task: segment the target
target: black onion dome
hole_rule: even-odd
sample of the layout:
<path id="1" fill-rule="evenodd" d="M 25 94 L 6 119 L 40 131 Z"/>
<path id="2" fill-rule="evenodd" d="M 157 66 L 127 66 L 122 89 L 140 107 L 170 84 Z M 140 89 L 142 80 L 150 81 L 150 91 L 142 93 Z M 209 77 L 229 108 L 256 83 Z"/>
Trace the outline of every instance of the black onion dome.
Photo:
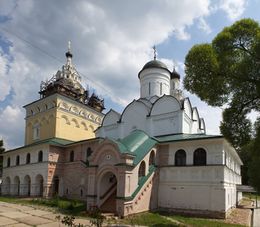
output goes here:
<path id="1" fill-rule="evenodd" d="M 143 66 L 142 70 L 138 73 L 138 77 L 140 78 L 140 74 L 143 70 L 151 68 L 159 68 L 167 70 L 170 74 L 171 73 L 167 67 L 166 64 L 165 64 L 162 62 L 158 60 L 153 60 L 151 61 L 150 61 Z"/>
<path id="2" fill-rule="evenodd" d="M 69 51 L 67 52 L 65 53 L 67 54 L 65 54 L 68 59 L 68 57 L 72 58 L 73 56 L 71 52 Z"/>
<path id="3" fill-rule="evenodd" d="M 175 68 L 171 74 L 171 79 L 176 79 L 174 78 L 180 79 L 180 74 L 175 71 Z"/>

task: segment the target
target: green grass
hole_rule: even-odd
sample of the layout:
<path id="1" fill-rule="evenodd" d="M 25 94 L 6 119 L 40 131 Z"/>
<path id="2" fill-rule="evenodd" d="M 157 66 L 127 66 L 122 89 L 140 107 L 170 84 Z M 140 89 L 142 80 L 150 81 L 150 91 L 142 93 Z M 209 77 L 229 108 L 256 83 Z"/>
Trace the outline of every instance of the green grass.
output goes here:
<path id="1" fill-rule="evenodd" d="M 202 227 L 242 227 L 242 225 L 233 224 L 229 224 L 219 221 L 208 219 L 189 217 L 174 215 L 163 214 L 157 213 L 145 212 L 145 213 L 133 215 L 117 221 L 116 220 L 117 224 L 143 225 L 151 227 L 175 227 L 179 226 Z M 40 199 L 31 199 L 31 200 L 19 198 L 5 197 L 0 197 L 0 201 L 11 203 L 15 203 L 27 205 L 40 205 L 48 207 L 56 208 L 59 212 L 71 215 L 77 216 L 82 214 L 85 210 L 85 204 L 82 202 L 74 200 L 70 200 L 61 198 L 44 199 L 38 198 Z M 176 221 L 182 224 L 183 225 L 177 225 Z"/>
<path id="2" fill-rule="evenodd" d="M 170 216 L 171 218 L 187 225 L 189 225 L 195 227 L 209 227 L 207 226 L 214 227 L 242 227 L 243 225 L 234 224 L 230 224 L 219 221 L 207 219 L 199 218 L 190 217 L 186 217 L 174 215 L 175 216 Z"/>
<path id="3" fill-rule="evenodd" d="M 151 227 L 172 227 L 181 226 L 200 227 L 242 227 L 243 225 L 232 224 L 228 224 L 221 221 L 219 221 L 207 219 L 200 218 L 186 217 L 175 215 L 164 215 L 157 213 L 152 213 L 146 212 L 148 213 L 145 213 L 134 215 L 130 217 L 123 219 L 120 223 L 124 224 L 139 225 L 143 225 Z"/>
<path id="4" fill-rule="evenodd" d="M 256 196 L 259 201 L 260 199 L 260 195 L 259 194 L 247 193 L 243 193 L 243 197 L 247 197 L 247 198 L 255 200 Z"/>
<path id="5" fill-rule="evenodd" d="M 137 225 L 142 225 L 154 227 L 177 227 L 178 225 L 173 223 L 172 221 L 168 220 L 164 217 L 161 215 L 157 213 L 150 213 L 146 212 L 148 213 L 144 213 L 131 216 L 124 219 L 120 220 L 120 223 L 124 224 Z"/>
<path id="6" fill-rule="evenodd" d="M 28 199 L 17 198 L 7 197 L 0 197 L 0 201 L 4 202 L 21 204 L 26 205 L 40 205 L 48 207 L 56 208 L 59 212 L 72 215 L 81 215 L 79 214 L 86 210 L 86 208 L 85 203 L 80 201 L 74 200 L 70 200 L 62 198 L 57 197 L 50 199 L 37 198 L 28 200 Z"/>

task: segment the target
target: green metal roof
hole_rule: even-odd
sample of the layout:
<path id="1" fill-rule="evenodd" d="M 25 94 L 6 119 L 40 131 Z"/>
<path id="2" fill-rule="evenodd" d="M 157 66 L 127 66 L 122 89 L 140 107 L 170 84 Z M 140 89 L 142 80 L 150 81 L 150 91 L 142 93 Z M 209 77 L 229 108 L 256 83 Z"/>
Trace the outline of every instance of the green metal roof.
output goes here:
<path id="1" fill-rule="evenodd" d="M 157 142 L 156 140 L 148 136 L 147 134 L 140 130 L 135 130 L 134 132 L 122 139 L 115 140 L 111 139 L 117 144 L 120 152 L 123 153 L 131 154 L 135 156 L 133 164 L 135 165 L 139 163 L 143 158 L 154 146 Z"/>
<path id="2" fill-rule="evenodd" d="M 223 138 L 223 136 L 221 135 L 215 135 L 197 134 L 171 134 L 173 135 L 156 136 L 155 139 L 160 143 L 175 141 L 192 140 L 212 139 L 217 138 Z"/>
<path id="3" fill-rule="evenodd" d="M 69 144 L 76 142 L 74 141 L 58 138 L 51 138 L 49 139 L 41 140 L 33 143 L 31 144 L 30 144 L 20 147 L 10 150 L 9 150 L 3 153 L 14 151 L 25 148 L 41 144 L 48 144 L 58 146 L 65 146 Z"/>

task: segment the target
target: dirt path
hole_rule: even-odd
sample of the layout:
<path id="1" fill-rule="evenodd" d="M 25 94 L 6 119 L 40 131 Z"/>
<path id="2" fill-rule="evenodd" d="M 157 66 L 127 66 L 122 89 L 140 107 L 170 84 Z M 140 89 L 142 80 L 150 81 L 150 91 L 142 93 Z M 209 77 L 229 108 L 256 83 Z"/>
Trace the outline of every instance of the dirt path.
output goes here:
<path id="1" fill-rule="evenodd" d="M 8 203 L 2 202 L 0 202 L 0 226 L 19 227 L 33 226 L 50 227 L 61 227 L 65 226 L 57 221 L 56 216 L 59 215 L 62 217 L 64 215 L 57 213 L 55 213 L 51 211 L 40 209 L 34 207 Z M 74 220 L 76 221 L 74 222 L 83 224 L 87 225 L 91 225 L 87 219 L 82 219 L 78 218 Z"/>

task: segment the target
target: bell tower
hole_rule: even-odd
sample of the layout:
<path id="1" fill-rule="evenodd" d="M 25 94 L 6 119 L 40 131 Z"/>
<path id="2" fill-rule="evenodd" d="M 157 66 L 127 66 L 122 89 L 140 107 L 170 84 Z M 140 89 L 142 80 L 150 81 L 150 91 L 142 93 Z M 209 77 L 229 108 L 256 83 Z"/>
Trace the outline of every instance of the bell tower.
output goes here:
<path id="1" fill-rule="evenodd" d="M 84 89 L 81 83 L 81 77 L 72 63 L 71 43 L 69 42 L 66 54 L 66 62 L 62 67 L 52 78 L 44 82 L 41 82 L 39 94 L 40 94 L 40 99 L 24 106 L 26 113 L 25 145 L 31 144 L 43 140 L 51 138 L 59 138 L 74 141 L 89 139 L 95 137 L 94 130 L 99 127 L 103 119 L 104 101 L 94 94 L 90 95 L 88 90 Z"/>

